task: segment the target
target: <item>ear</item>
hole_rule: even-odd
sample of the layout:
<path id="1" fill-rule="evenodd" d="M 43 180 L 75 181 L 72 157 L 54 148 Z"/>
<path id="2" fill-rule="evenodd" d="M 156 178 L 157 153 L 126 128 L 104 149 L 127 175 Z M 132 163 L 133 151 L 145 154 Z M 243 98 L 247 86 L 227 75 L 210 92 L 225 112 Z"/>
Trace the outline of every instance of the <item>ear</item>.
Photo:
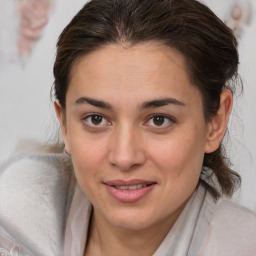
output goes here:
<path id="1" fill-rule="evenodd" d="M 220 106 L 215 116 L 212 117 L 208 124 L 207 139 L 205 147 L 205 153 L 211 153 L 218 149 L 219 146 L 225 134 L 226 129 L 227 127 L 228 121 L 232 108 L 233 101 L 233 97 L 232 93 L 229 89 L 225 89 L 221 94 L 220 99 Z"/>
<path id="2" fill-rule="evenodd" d="M 60 104 L 59 101 L 55 101 L 54 104 L 54 106 L 57 118 L 58 118 L 61 128 L 62 139 L 63 139 L 65 146 L 65 150 L 69 155 L 70 153 L 69 145 L 67 135 L 67 130 L 65 118 L 65 114 L 63 109 Z"/>

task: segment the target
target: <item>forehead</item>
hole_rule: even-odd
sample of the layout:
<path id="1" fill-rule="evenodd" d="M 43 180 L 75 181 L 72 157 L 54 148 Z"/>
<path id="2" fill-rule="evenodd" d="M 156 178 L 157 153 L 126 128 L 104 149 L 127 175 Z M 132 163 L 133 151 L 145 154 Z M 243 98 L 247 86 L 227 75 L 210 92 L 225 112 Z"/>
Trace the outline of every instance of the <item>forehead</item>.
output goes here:
<path id="1" fill-rule="evenodd" d="M 128 93 L 132 93 L 137 92 L 136 97 L 142 93 L 146 98 L 146 95 L 154 94 L 163 97 L 167 93 L 183 98 L 190 97 L 190 92 L 196 91 L 196 87 L 191 83 L 186 70 L 185 59 L 177 50 L 154 42 L 149 42 L 126 48 L 120 45 L 113 44 L 105 46 L 79 59 L 72 68 L 70 85 L 68 91 L 77 94 L 85 94 L 95 96 L 95 94 L 107 96 L 118 93 L 118 97 L 128 97 Z"/>
<path id="2" fill-rule="evenodd" d="M 144 43 L 138 44 L 134 46 L 128 47 L 122 45 L 116 44 L 109 44 L 102 47 L 86 55 L 79 58 L 74 64 L 71 71 L 71 80 L 77 69 L 81 69 L 81 65 L 87 73 L 96 74 L 96 72 L 108 74 L 112 71 L 115 66 L 121 67 L 124 66 L 131 68 L 134 67 L 135 71 L 140 71 L 159 72 L 164 70 L 164 63 L 168 69 L 171 61 L 178 68 L 186 73 L 186 69 L 185 60 L 182 54 L 178 52 L 175 48 L 171 48 L 157 42 L 151 41 Z M 141 69 L 137 70 L 137 65 L 140 65 Z"/>

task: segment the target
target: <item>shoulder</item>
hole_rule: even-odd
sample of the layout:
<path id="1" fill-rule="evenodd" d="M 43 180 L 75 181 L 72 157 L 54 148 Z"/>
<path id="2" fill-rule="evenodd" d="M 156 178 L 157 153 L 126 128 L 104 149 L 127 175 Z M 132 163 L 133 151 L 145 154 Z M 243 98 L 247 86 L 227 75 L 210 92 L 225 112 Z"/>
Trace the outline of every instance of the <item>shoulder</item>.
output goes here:
<path id="1" fill-rule="evenodd" d="M 230 256 L 228 255 L 237 256 L 256 256 L 256 214 L 248 209 L 232 202 L 228 200 L 222 200 L 217 209 L 210 224 L 206 235 L 204 239 L 198 256 Z"/>
<path id="2" fill-rule="evenodd" d="M 73 177 L 71 163 L 61 154 L 17 154 L 12 156 L 0 164 L 0 227 L 7 232 L 10 237 L 19 244 L 23 246 L 37 255 L 59 255 L 58 248 L 62 243 L 65 223 L 68 206 L 72 193 Z M 44 248 L 44 252 L 42 254 L 42 248 Z"/>
<path id="3" fill-rule="evenodd" d="M 66 193 L 72 174 L 72 169 L 71 165 L 63 154 L 44 154 L 22 153 L 20 154 L 15 154 L 0 164 L 0 213 L 9 208 L 14 202 L 14 208 L 19 198 L 22 198 L 24 203 L 28 203 L 30 202 L 37 203 L 36 199 L 54 200 L 50 197 L 54 194 Z"/>
<path id="4" fill-rule="evenodd" d="M 38 185 L 40 186 L 49 185 L 53 182 L 57 181 L 61 182 L 69 179 L 72 174 L 72 170 L 71 161 L 66 157 L 62 154 L 43 154 L 23 153 L 11 155 L 8 159 L 0 163 L 0 189 L 18 188 L 20 185 L 24 190 L 24 186 L 31 186 Z M 42 182 L 47 181 L 47 184 Z"/>
<path id="5" fill-rule="evenodd" d="M 58 169 L 61 164 L 63 164 L 64 154 L 48 154 L 40 153 L 42 154 L 32 153 L 18 153 L 12 155 L 8 158 L 1 162 L 0 163 L 0 174 L 2 175 L 6 170 L 10 170 L 20 172 L 21 169 L 23 169 L 24 174 L 32 170 L 33 172 L 33 167 L 36 167 L 36 172 L 42 171 L 46 170 L 47 167 L 54 167 L 54 169 Z M 28 166 L 28 164 L 30 168 L 23 168 Z"/>

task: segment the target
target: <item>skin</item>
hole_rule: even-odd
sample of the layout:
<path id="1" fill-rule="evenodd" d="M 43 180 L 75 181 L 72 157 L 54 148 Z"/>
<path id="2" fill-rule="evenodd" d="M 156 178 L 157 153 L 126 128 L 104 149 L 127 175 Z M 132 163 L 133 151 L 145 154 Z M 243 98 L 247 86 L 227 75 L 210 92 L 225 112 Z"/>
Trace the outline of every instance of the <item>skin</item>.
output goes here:
<path id="1" fill-rule="evenodd" d="M 152 255 L 158 247 L 177 219 L 189 199 L 197 187 L 205 151 L 209 153 L 217 149 L 224 135 L 232 105 L 232 93 L 228 90 L 222 91 L 220 108 L 217 114 L 207 124 L 204 118 L 201 94 L 196 87 L 192 85 L 187 74 L 183 56 L 175 50 L 153 42 L 149 42 L 128 48 L 117 45 L 108 45 L 84 57 L 74 65 L 71 75 L 71 79 L 66 97 L 66 108 L 64 112 L 58 102 L 55 103 L 56 112 L 62 126 L 62 134 L 65 144 L 66 151 L 71 154 L 76 176 L 80 187 L 93 205 L 93 213 L 85 255 L 121 255 Z M 147 180 L 155 182 L 153 189 L 138 201 L 130 203 L 124 203 L 117 200 L 109 194 L 104 183 L 116 179 L 125 181 L 134 179 Z M 94 106 L 96 101 L 88 103 L 83 97 L 106 102 L 105 106 Z M 159 106 L 151 102 L 164 99 L 170 100 Z M 96 114 L 103 119 L 96 120 L 92 114 Z M 158 115 L 154 119 L 151 115 Z"/>

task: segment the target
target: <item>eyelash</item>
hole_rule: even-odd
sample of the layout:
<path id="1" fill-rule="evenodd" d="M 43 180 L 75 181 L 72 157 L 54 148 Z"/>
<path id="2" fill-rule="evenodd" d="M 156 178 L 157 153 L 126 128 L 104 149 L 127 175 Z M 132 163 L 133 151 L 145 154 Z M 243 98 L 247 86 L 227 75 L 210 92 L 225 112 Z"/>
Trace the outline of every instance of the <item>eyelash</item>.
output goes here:
<path id="1" fill-rule="evenodd" d="M 176 120 L 172 117 L 168 115 L 164 114 L 154 114 L 150 116 L 149 117 L 145 123 L 146 126 L 150 126 L 154 128 L 152 129 L 162 129 L 170 127 L 172 124 L 176 123 Z M 94 114 L 90 114 L 82 118 L 82 120 L 86 126 L 92 129 L 103 129 L 111 125 L 111 122 L 105 117 L 101 114 L 97 113 L 92 113 Z M 149 124 L 151 120 L 153 123 L 153 119 L 155 118 L 162 118 L 164 119 L 163 122 L 164 125 L 160 124 L 160 125 L 153 124 Z M 102 120 L 98 120 L 101 122 L 97 125 L 92 123 L 92 117 L 98 117 Z M 102 123 L 103 120 L 104 122 L 104 124 L 100 124 Z M 167 120 L 167 122 L 169 123 L 165 124 Z"/>
<path id="2" fill-rule="evenodd" d="M 102 114 L 94 113 L 92 114 L 90 114 L 82 118 L 82 120 L 86 126 L 92 129 L 102 129 L 103 127 L 103 130 L 106 126 L 110 126 L 111 124 L 112 123 L 108 121 L 107 118 L 105 118 Z M 98 117 L 102 119 L 100 120 L 105 120 L 106 124 L 98 124 L 100 125 L 94 124 L 92 122 L 92 118 L 89 122 L 90 117 L 91 118 L 93 117 Z"/>
<path id="3" fill-rule="evenodd" d="M 147 122 L 145 123 L 149 123 L 152 119 L 152 123 L 154 118 L 163 118 L 164 120 L 164 124 L 167 120 L 168 122 L 168 123 L 164 125 L 148 125 L 151 126 L 155 129 L 161 129 L 170 127 L 172 124 L 176 123 L 176 120 L 172 117 L 168 115 L 164 114 L 154 114 L 149 117 Z"/>

